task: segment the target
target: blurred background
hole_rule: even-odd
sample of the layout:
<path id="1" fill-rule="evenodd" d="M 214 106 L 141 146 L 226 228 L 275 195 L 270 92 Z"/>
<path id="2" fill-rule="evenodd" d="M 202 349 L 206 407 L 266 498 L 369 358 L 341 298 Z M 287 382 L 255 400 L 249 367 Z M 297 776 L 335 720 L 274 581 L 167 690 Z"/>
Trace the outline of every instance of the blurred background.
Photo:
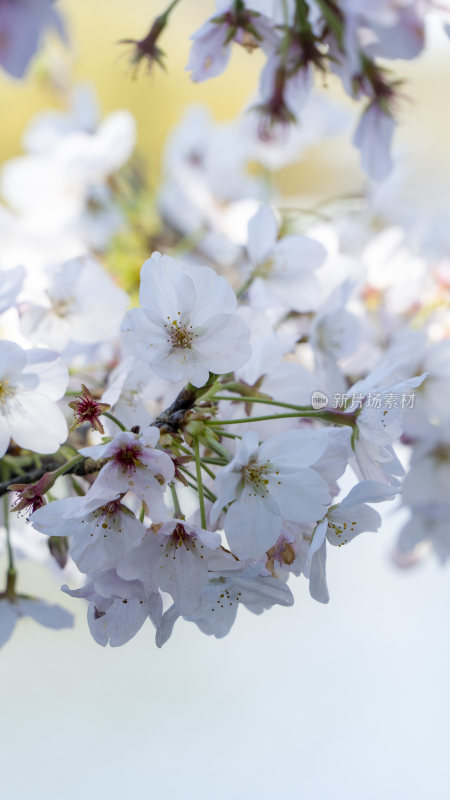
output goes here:
<path id="1" fill-rule="evenodd" d="M 213 0 L 186 0 L 177 7 L 160 42 L 167 54 L 165 72 L 156 67 L 149 76 L 143 64 L 135 77 L 129 61 L 131 47 L 118 43 L 124 39 L 140 39 L 146 34 L 154 17 L 163 11 L 167 4 L 157 0 L 92 0 L 58 0 L 58 6 L 65 14 L 70 44 L 69 54 L 57 39 L 51 38 L 45 51 L 35 60 L 27 81 L 13 81 L 0 73 L 0 96 L 5 113 L 0 144 L 0 161 L 21 153 L 21 135 L 34 113 L 53 107 L 66 107 L 65 91 L 57 92 L 49 73 L 59 77 L 62 90 L 66 82 L 88 82 L 94 85 L 103 114 L 122 107 L 129 109 L 137 119 L 138 151 L 145 160 L 151 181 L 156 182 L 161 172 L 161 156 L 167 135 L 191 103 L 205 103 L 219 122 L 232 119 L 248 105 L 254 94 L 263 59 L 257 50 L 250 54 L 237 46 L 233 48 L 231 62 L 224 75 L 201 84 L 194 84 L 185 70 L 190 47 L 189 37 L 215 8 Z M 429 47 L 425 53 L 413 62 L 398 61 L 398 75 L 403 78 L 405 99 L 398 113 L 402 124 L 397 134 L 397 149 L 423 177 L 432 171 L 436 176 L 448 173 L 450 162 L 448 137 L 442 133 L 449 130 L 450 108 L 445 99 L 450 77 L 450 61 L 447 38 L 436 21 L 430 20 Z M 358 155 L 344 135 L 336 142 L 327 141 L 310 149 L 299 165 L 284 170 L 279 177 L 281 190 L 288 194 L 344 193 L 362 185 L 363 178 L 358 166 Z M 332 80 L 324 89 L 327 95 L 333 97 L 348 108 L 357 110 Z"/>
<path id="2" fill-rule="evenodd" d="M 302 579 L 291 585 L 297 601 L 292 609 L 276 608 L 257 619 L 243 609 L 229 636 L 220 642 L 203 636 L 193 625 L 179 624 L 162 652 L 155 647 L 150 622 L 125 648 L 103 650 L 91 639 L 80 603 L 63 595 L 62 604 L 78 617 L 75 631 L 52 632 L 24 619 L 0 655 L 2 742 L 0 753 L 2 793 L 10 800 L 71 800 L 95 797 L 171 800 L 240 800 L 244 798 L 302 797 L 329 800 L 447 800 L 450 791 L 448 745 L 450 645 L 446 610 L 450 603 L 449 575 L 432 560 L 403 573 L 393 567 L 390 554 L 400 522 L 389 512 L 381 532 L 356 539 L 348 549 L 329 548 L 330 605 L 322 606 L 311 600 Z M 232 119 L 246 105 L 254 90 L 260 65 L 259 57 L 234 49 L 231 65 L 225 75 L 203 85 L 193 85 L 184 69 L 189 51 L 188 35 L 200 25 L 214 5 L 206 0 L 184 0 L 164 37 L 167 70 L 132 78 L 124 38 L 141 38 L 165 3 L 136 0 L 62 0 L 72 47 L 70 56 L 53 40 L 34 65 L 28 81 L 18 84 L 0 75 L 0 96 L 3 113 L 0 161 L 21 153 L 21 134 L 35 112 L 64 105 L 64 93 L 50 87 L 49 70 L 61 77 L 61 88 L 72 71 L 75 81 L 93 82 L 103 113 L 125 106 L 136 116 L 139 152 L 147 164 L 149 182 L 157 184 L 165 138 L 189 103 L 205 102 L 218 120 Z M 448 197 L 450 108 L 446 95 L 450 79 L 450 51 L 444 37 L 434 28 L 427 53 L 413 64 L 399 63 L 399 73 L 408 79 L 404 90 L 413 100 L 402 105 L 398 149 L 414 167 L 414 192 L 422 192 L 424 204 Z M 341 140 L 310 148 L 299 164 L 279 174 L 280 190 L 287 195 L 347 193 L 364 183 L 351 145 Z M 62 602 L 54 575 L 41 565 L 22 564 L 19 588 L 28 588 L 53 602 Z M 338 100 L 337 88 L 328 88 Z"/>

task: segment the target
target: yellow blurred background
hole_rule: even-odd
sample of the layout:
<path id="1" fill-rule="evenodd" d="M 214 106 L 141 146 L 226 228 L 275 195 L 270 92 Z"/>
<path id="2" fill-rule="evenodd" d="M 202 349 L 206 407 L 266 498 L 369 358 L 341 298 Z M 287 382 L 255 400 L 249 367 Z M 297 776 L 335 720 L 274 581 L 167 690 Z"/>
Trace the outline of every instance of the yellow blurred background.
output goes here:
<path id="1" fill-rule="evenodd" d="M 118 41 L 127 38 L 143 38 L 153 20 L 168 4 L 156 0 L 61 0 L 57 3 L 66 18 L 71 47 L 67 51 L 52 40 L 34 63 L 26 81 L 19 82 L 0 75 L 0 100 L 3 111 L 0 162 L 21 152 L 21 134 L 35 112 L 56 106 L 64 107 L 64 98 L 51 89 L 44 76 L 49 69 L 64 82 L 68 73 L 72 73 L 73 82 L 91 82 L 95 87 L 103 114 L 122 106 L 127 108 L 136 116 L 138 131 L 138 149 L 148 166 L 151 183 L 158 179 L 164 140 L 187 106 L 193 103 L 206 103 L 217 120 L 231 119 L 247 105 L 255 89 L 263 58 L 257 51 L 250 55 L 238 46 L 234 46 L 230 66 L 224 75 L 201 84 L 193 84 L 185 70 L 190 46 L 189 37 L 215 8 L 212 0 L 183 0 L 173 13 L 170 24 L 162 36 L 161 44 L 167 55 L 165 72 L 156 66 L 149 75 L 144 64 L 134 80 L 128 57 L 131 49 Z M 431 24 L 428 51 L 413 63 L 398 62 L 398 74 L 406 78 L 405 92 L 411 99 L 402 102 L 399 114 L 401 124 L 398 139 L 404 153 L 419 171 L 448 169 L 450 162 L 448 139 L 450 127 L 450 107 L 447 90 L 450 80 L 450 44 L 437 25 Z M 328 141 L 310 149 L 301 163 L 284 171 L 280 177 L 280 187 L 285 194 L 344 193 L 362 185 L 363 178 L 358 168 L 358 157 L 348 141 L 344 141 Z M 333 80 L 326 91 L 352 107 Z"/>

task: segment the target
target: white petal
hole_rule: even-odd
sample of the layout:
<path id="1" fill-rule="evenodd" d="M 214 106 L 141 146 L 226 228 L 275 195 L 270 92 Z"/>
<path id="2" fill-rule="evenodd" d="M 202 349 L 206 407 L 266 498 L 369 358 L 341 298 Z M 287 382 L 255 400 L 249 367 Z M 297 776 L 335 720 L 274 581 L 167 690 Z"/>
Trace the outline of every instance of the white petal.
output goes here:
<path id="1" fill-rule="evenodd" d="M 276 481 L 276 476 L 269 476 L 268 488 L 271 495 L 277 503 L 281 514 L 287 521 L 302 522 L 314 522 L 322 518 L 325 514 L 330 497 L 328 485 L 313 469 L 306 468 L 288 475 L 280 475 L 280 482 Z"/>
<path id="2" fill-rule="evenodd" d="M 21 614 L 29 616 L 43 626 L 55 629 L 60 629 L 69 627 L 73 627 L 74 623 L 73 615 L 65 609 L 58 605 L 51 605 L 42 600 L 20 598 L 17 604 Z"/>
<path id="3" fill-rule="evenodd" d="M 260 463 L 267 459 L 277 468 L 284 472 L 292 472 L 304 467 L 308 467 L 319 459 L 325 451 L 327 445 L 326 438 L 313 431 L 290 430 L 275 435 L 266 440 L 260 447 L 258 457 Z"/>
<path id="4" fill-rule="evenodd" d="M 195 304 L 192 310 L 191 318 L 191 322 L 194 327 L 202 325 L 211 317 L 221 313 L 233 314 L 237 304 L 235 295 L 231 287 L 226 279 L 220 276 L 211 268 L 202 266 L 187 266 L 186 273 L 191 277 L 195 287 Z"/>
<path id="5" fill-rule="evenodd" d="M 311 564 L 309 590 L 312 597 L 319 602 L 324 603 L 329 603 L 329 594 L 326 579 L 326 542 L 324 542 L 322 546 L 314 556 Z"/>
<path id="6" fill-rule="evenodd" d="M 248 492 L 244 489 L 243 495 L 230 506 L 225 518 L 224 527 L 231 551 L 240 558 L 251 558 L 258 559 L 263 556 L 265 552 L 273 546 L 281 533 L 282 521 L 280 512 L 269 495 L 262 497 Z"/>
<path id="7" fill-rule="evenodd" d="M 245 322 L 238 315 L 224 314 L 217 314 L 208 321 L 201 336 L 195 340 L 195 350 L 199 352 L 205 360 L 211 372 L 219 374 L 230 372 L 242 366 L 247 362 L 251 355 L 250 332 Z"/>
<path id="8" fill-rule="evenodd" d="M 13 406 L 10 415 L 11 435 L 19 446 L 45 454 L 55 452 L 66 439 L 68 434 L 67 426 L 64 416 L 56 404 L 47 397 L 36 392 L 19 392 L 14 399 L 19 402 Z"/>
<path id="9" fill-rule="evenodd" d="M 248 225 L 248 242 L 247 247 L 250 259 L 253 265 L 257 265 L 266 260 L 276 243 L 278 231 L 278 223 L 271 209 L 266 205 L 262 205 L 256 214 L 250 221 Z"/>

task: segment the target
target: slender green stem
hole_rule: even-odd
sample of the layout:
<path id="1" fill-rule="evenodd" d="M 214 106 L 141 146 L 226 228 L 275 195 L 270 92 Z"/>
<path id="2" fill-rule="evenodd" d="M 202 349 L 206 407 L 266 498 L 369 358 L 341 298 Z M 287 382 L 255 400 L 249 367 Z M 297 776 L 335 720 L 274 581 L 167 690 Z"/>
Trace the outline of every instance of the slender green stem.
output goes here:
<path id="1" fill-rule="evenodd" d="M 182 513 L 177 493 L 175 484 L 171 481 L 170 486 L 175 514 L 176 518 L 181 519 L 185 518 Z"/>
<path id="2" fill-rule="evenodd" d="M 267 415 L 256 417 L 248 417 L 224 420 L 219 420 L 205 421 L 205 425 L 211 426 L 212 425 L 218 428 L 223 425 L 240 424 L 272 420 L 282 418 L 297 418 L 301 415 L 298 413 L 285 413 L 287 414 Z"/>
<path id="3" fill-rule="evenodd" d="M 115 423 L 119 428 L 121 430 L 125 432 L 127 429 L 115 416 L 108 411 L 103 411 L 101 416 L 105 416 Z"/>
<path id="4" fill-rule="evenodd" d="M 241 285 L 236 291 L 235 293 L 237 298 L 240 298 L 250 286 L 255 276 L 255 273 L 252 273 Z"/>
<path id="5" fill-rule="evenodd" d="M 245 396 L 229 397 L 216 395 L 214 399 L 217 400 L 226 400 L 235 402 L 250 403 L 257 403 L 276 406 L 290 409 L 303 412 L 313 411 L 317 413 L 311 406 L 301 406 L 284 402 L 271 400 L 259 397 L 249 397 Z"/>
<path id="6" fill-rule="evenodd" d="M 180 467 L 180 471 L 182 471 L 186 478 L 188 485 L 192 488 L 198 493 L 198 487 L 195 475 L 192 474 L 188 469 Z M 211 502 L 215 502 L 217 498 L 204 484 L 203 489 L 204 494 Z"/>
<path id="7" fill-rule="evenodd" d="M 185 476 L 187 475 L 185 474 L 190 475 L 186 470 L 182 469 L 183 473 L 184 473 L 185 477 L 186 484 L 196 492 L 198 492 L 198 488 L 196 483 L 192 480 L 189 480 L 189 478 Z"/>
<path id="8" fill-rule="evenodd" d="M 74 456 L 78 454 L 78 450 L 73 446 L 67 442 L 60 448 L 60 453 L 67 459 Z M 66 454 L 67 451 L 67 456 Z"/>
<path id="9" fill-rule="evenodd" d="M 8 497 L 6 494 L 3 499 L 4 524 L 6 532 L 6 543 L 8 563 L 8 575 L 16 575 L 13 551 L 11 543 L 10 533 L 9 514 L 9 508 Z"/>
<path id="10" fill-rule="evenodd" d="M 215 479 L 216 476 L 214 472 L 206 466 L 204 457 L 203 459 L 202 457 L 200 461 L 201 465 L 201 468 L 213 479 Z"/>
<path id="11" fill-rule="evenodd" d="M 84 456 L 80 454 L 68 461 L 56 470 L 51 473 L 54 479 L 55 479 L 66 473 L 69 470 L 77 464 L 84 460 Z"/>
<path id="12" fill-rule="evenodd" d="M 168 18 L 170 14 L 176 6 L 180 0 L 172 0 L 172 1 L 167 8 L 163 13 L 161 16 L 165 18 Z"/>
<path id="13" fill-rule="evenodd" d="M 33 458 L 34 464 L 37 469 L 40 469 L 42 466 L 42 461 L 40 457 L 37 453 L 33 453 Z"/>
<path id="14" fill-rule="evenodd" d="M 303 412 L 268 415 L 257 417 L 248 417 L 226 420 L 221 420 L 217 419 L 211 420 L 206 420 L 204 424 L 215 429 L 219 430 L 221 425 L 226 425 L 250 423 L 271 420 L 289 418 L 311 418 L 330 423 L 354 427 L 355 423 L 355 418 L 353 414 L 342 414 L 338 412 L 308 411 L 301 411 Z"/>
<path id="15" fill-rule="evenodd" d="M 221 430 L 217 432 L 219 432 L 221 437 L 224 437 L 232 439 L 242 439 L 242 436 Z M 230 456 L 229 459 L 230 461 Z"/>
<path id="16" fill-rule="evenodd" d="M 189 456 L 193 457 L 193 453 L 186 447 L 182 445 L 177 442 L 176 445 L 179 450 Z"/>
<path id="17" fill-rule="evenodd" d="M 86 494 L 85 493 L 82 488 L 75 479 L 73 475 L 70 476 L 70 481 L 75 492 L 78 496 L 83 496 Z M 48 493 L 49 495 L 50 497 L 50 493 Z"/>
<path id="18" fill-rule="evenodd" d="M 222 458 L 226 459 L 227 463 L 231 460 L 231 455 L 225 447 L 224 447 L 211 436 L 205 436 L 205 443 L 208 447 L 208 448 L 212 450 L 222 457 Z"/>
<path id="19" fill-rule="evenodd" d="M 143 503 L 141 506 L 141 507 L 139 515 L 139 520 L 142 524 L 144 522 L 145 514 L 145 508 Z"/>
<path id="20" fill-rule="evenodd" d="M 201 470 L 201 465 L 199 449 L 199 441 L 197 436 L 193 440 L 193 445 L 195 457 L 196 473 L 198 488 L 201 523 L 203 529 L 207 529 L 203 484 Z"/>

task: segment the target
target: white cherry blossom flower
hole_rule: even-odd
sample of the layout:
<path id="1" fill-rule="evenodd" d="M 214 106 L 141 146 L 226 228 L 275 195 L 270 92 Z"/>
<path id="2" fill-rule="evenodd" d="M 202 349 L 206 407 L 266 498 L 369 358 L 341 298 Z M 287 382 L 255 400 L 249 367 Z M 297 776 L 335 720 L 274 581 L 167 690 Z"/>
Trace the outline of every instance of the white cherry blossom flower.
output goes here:
<path id="1" fill-rule="evenodd" d="M 224 518 L 224 527 L 232 552 L 241 558 L 260 558 L 277 540 L 281 532 L 283 520 L 306 522 L 321 519 L 331 496 L 327 484 L 312 467 L 326 450 L 325 438 L 316 436 L 314 431 L 291 430 L 270 437 L 262 444 L 258 445 L 258 434 L 254 431 L 245 432 L 233 460 L 218 473 L 215 484 L 217 499 L 212 509 L 211 519 L 216 521 L 225 505 L 230 504 Z"/>
<path id="2" fill-rule="evenodd" d="M 450 532 L 449 525 L 450 507 L 441 503 L 434 507 L 414 508 L 412 516 L 401 530 L 398 538 L 396 555 L 404 556 L 413 556 L 431 545 L 432 549 L 442 565 L 446 564 L 450 556 Z"/>
<path id="3" fill-rule="evenodd" d="M 242 319 L 235 314 L 236 298 L 231 288 L 224 278 L 220 277 L 210 268 L 189 266 L 183 269 L 174 259 L 155 253 L 144 264 L 141 271 L 140 299 L 141 309 L 134 309 L 126 313 L 122 326 L 122 333 L 125 345 L 130 353 L 150 365 L 157 375 L 175 381 L 186 379 L 199 388 L 205 384 L 211 372 L 219 374 L 226 373 L 244 364 L 250 356 L 249 331 Z"/>
<path id="4" fill-rule="evenodd" d="M 45 454 L 55 452 L 67 437 L 67 427 L 64 416 L 55 401 L 63 397 L 68 381 L 67 369 L 56 353 L 43 349 L 24 350 L 18 344 L 1 339 L 0 344 L 0 457 L 6 452 L 11 438 L 21 447 Z"/>
<path id="5" fill-rule="evenodd" d="M 360 478 L 398 485 L 398 476 L 404 475 L 404 471 L 391 445 L 402 435 L 405 405 L 402 401 L 412 390 L 420 386 L 426 378 L 426 374 L 387 385 L 378 386 L 374 379 L 376 371 L 373 375 L 355 384 L 346 392 L 350 398 L 361 397 L 361 402 L 353 398 L 347 409 L 357 410 L 356 427 L 352 439 L 354 457 L 351 463 L 356 473 Z M 388 365 L 386 369 L 390 371 L 393 367 Z"/>
<path id="6" fill-rule="evenodd" d="M 368 176 L 377 181 L 385 180 L 392 170 L 391 143 L 395 128 L 395 120 L 392 114 L 386 112 L 375 103 L 371 103 L 363 114 L 359 122 L 353 138 L 354 145 L 360 150 L 362 167 Z"/>
<path id="7" fill-rule="evenodd" d="M 115 567 L 128 551 L 137 546 L 145 534 L 145 529 L 132 512 L 118 500 L 113 500 L 92 511 L 83 513 L 83 498 L 66 498 L 46 504 L 32 514 L 29 519 L 35 529 L 49 536 L 71 536 L 70 554 L 76 564 L 81 571 L 88 574 L 105 570 Z"/>
<path id="8" fill-rule="evenodd" d="M 91 256 L 86 256 L 66 262 L 54 275 L 48 277 L 48 283 L 45 295 L 45 305 L 23 304 L 21 311 L 21 328 L 25 336 L 40 344 L 44 344 L 61 352 L 72 342 L 90 344 L 112 339 L 119 333 L 119 322 L 128 304 L 128 298 L 125 292 L 116 285 L 98 261 Z"/>
<path id="9" fill-rule="evenodd" d="M 164 452 L 155 448 L 159 439 L 159 430 L 151 425 L 140 434 L 125 432 L 118 433 L 107 445 L 96 445 L 81 449 L 80 454 L 96 459 L 107 459 L 107 463 L 100 470 L 95 482 L 86 495 L 82 509 L 78 512 L 78 516 L 97 509 L 109 502 L 115 500 L 128 491 L 130 491 L 139 498 L 149 512 L 154 522 L 159 522 L 167 517 L 163 496 L 167 484 L 174 476 L 174 465 L 172 459 Z"/>
<path id="10" fill-rule="evenodd" d="M 54 0 L 3 0 L 0 4 L 0 64 L 13 78 L 22 78 L 38 48 L 44 31 L 48 28 L 54 28 L 61 38 L 65 38 L 64 27 L 60 16 L 54 5 Z"/>
<path id="11" fill-rule="evenodd" d="M 143 625 L 147 618 L 151 619 L 155 627 L 159 625 L 162 617 L 162 599 L 158 593 L 146 593 L 141 583 L 136 580 L 126 581 L 119 577 L 113 569 L 94 576 L 83 588 L 76 590 L 70 590 L 67 585 L 62 586 L 63 591 L 73 597 L 85 599 L 89 602 L 87 617 L 90 631 L 95 641 L 104 647 L 108 644 L 112 647 L 121 646 L 134 637 Z"/>
<path id="12" fill-rule="evenodd" d="M 192 614 L 182 614 L 176 603 L 163 614 L 161 623 L 156 634 L 156 644 L 160 647 L 169 639 L 176 621 L 181 615 L 187 621 L 194 622 L 203 633 L 221 638 L 227 635 L 235 621 L 240 603 L 253 613 L 259 614 L 277 604 L 285 606 L 293 606 L 294 599 L 288 586 L 276 578 L 261 575 L 261 564 L 255 564 L 239 568 L 210 572 L 208 581 L 200 597 L 200 601 Z"/>
<path id="13" fill-rule="evenodd" d="M 360 337 L 360 324 L 356 315 L 348 311 L 345 307 L 351 291 L 351 286 L 347 281 L 333 292 L 315 317 L 312 324 L 309 337 L 309 342 L 314 352 L 316 363 L 316 368 L 320 375 L 322 386 L 336 392 L 343 391 L 347 385 L 336 362 L 352 354 L 358 345 Z"/>
<path id="14" fill-rule="evenodd" d="M 393 500 L 399 490 L 397 487 L 390 487 L 375 481 L 367 480 L 357 484 L 339 504 L 331 506 L 323 520 L 316 527 L 309 538 L 310 543 L 307 552 L 303 552 L 303 563 L 301 569 L 310 582 L 310 593 L 318 602 L 327 603 L 329 599 L 326 577 L 326 542 L 339 547 L 346 544 L 362 532 L 376 532 L 382 523 L 381 515 L 368 504 Z"/>
<path id="15" fill-rule="evenodd" d="M 193 41 L 188 62 L 186 69 L 192 71 L 192 79 L 197 82 L 203 81 L 221 74 L 226 67 L 229 60 L 232 41 L 236 41 L 246 47 L 260 47 L 266 52 L 270 52 L 280 42 L 270 19 L 250 8 L 243 8 L 238 13 L 233 2 L 219 0 L 216 14 L 204 23 L 191 37 Z"/>
<path id="16" fill-rule="evenodd" d="M 30 153 L 39 154 L 51 153 L 57 144 L 67 135 L 76 132 L 83 132 L 90 135 L 97 129 L 99 112 L 94 90 L 90 83 L 76 85 L 70 93 L 70 104 L 68 109 L 63 111 L 56 110 L 46 111 L 35 115 L 25 131 L 22 141 L 25 150 Z"/>
<path id="17" fill-rule="evenodd" d="M 112 191 L 110 178 L 130 157 L 135 141 L 135 128 L 133 116 L 125 111 L 117 111 L 107 117 L 95 132 L 78 131 L 59 138 L 51 152 L 40 152 L 17 157 L 6 163 L 1 172 L 1 191 L 4 198 L 14 212 L 21 216 L 21 223 L 28 235 L 48 238 L 53 242 L 56 233 L 63 232 L 64 238 L 75 239 L 77 243 L 75 256 L 89 248 L 103 250 L 112 236 L 123 223 L 123 217 Z"/>
<path id="18" fill-rule="evenodd" d="M 9 270 L 0 271 L 0 314 L 9 309 L 15 302 L 18 295 L 22 288 L 25 277 L 25 268 L 20 266 Z"/>
<path id="19" fill-rule="evenodd" d="M 150 528 L 141 544 L 127 555 L 117 567 L 119 575 L 127 579 L 139 579 L 148 590 L 168 592 L 182 613 L 191 613 L 197 606 L 202 592 L 208 580 L 208 563 L 211 556 L 221 544 L 220 534 L 194 527 L 179 519 L 173 519 L 154 529 Z"/>
<path id="20" fill-rule="evenodd" d="M 310 311 L 316 308 L 320 301 L 320 286 L 314 272 L 326 259 L 326 251 L 322 244 L 310 237 L 297 235 L 288 236 L 278 239 L 278 223 L 271 209 L 267 206 L 263 205 L 249 223 L 248 230 L 248 242 L 247 246 L 250 264 L 250 274 L 254 275 L 249 291 L 251 304 L 256 308 L 263 308 L 281 306 L 301 312 Z"/>
<path id="21" fill-rule="evenodd" d="M 0 648 L 8 641 L 12 634 L 18 620 L 25 617 L 29 617 L 46 628 L 59 629 L 73 627 L 73 615 L 59 605 L 52 605 L 41 599 L 19 595 L 15 595 L 11 597 L 4 595 L 0 597 Z"/>

